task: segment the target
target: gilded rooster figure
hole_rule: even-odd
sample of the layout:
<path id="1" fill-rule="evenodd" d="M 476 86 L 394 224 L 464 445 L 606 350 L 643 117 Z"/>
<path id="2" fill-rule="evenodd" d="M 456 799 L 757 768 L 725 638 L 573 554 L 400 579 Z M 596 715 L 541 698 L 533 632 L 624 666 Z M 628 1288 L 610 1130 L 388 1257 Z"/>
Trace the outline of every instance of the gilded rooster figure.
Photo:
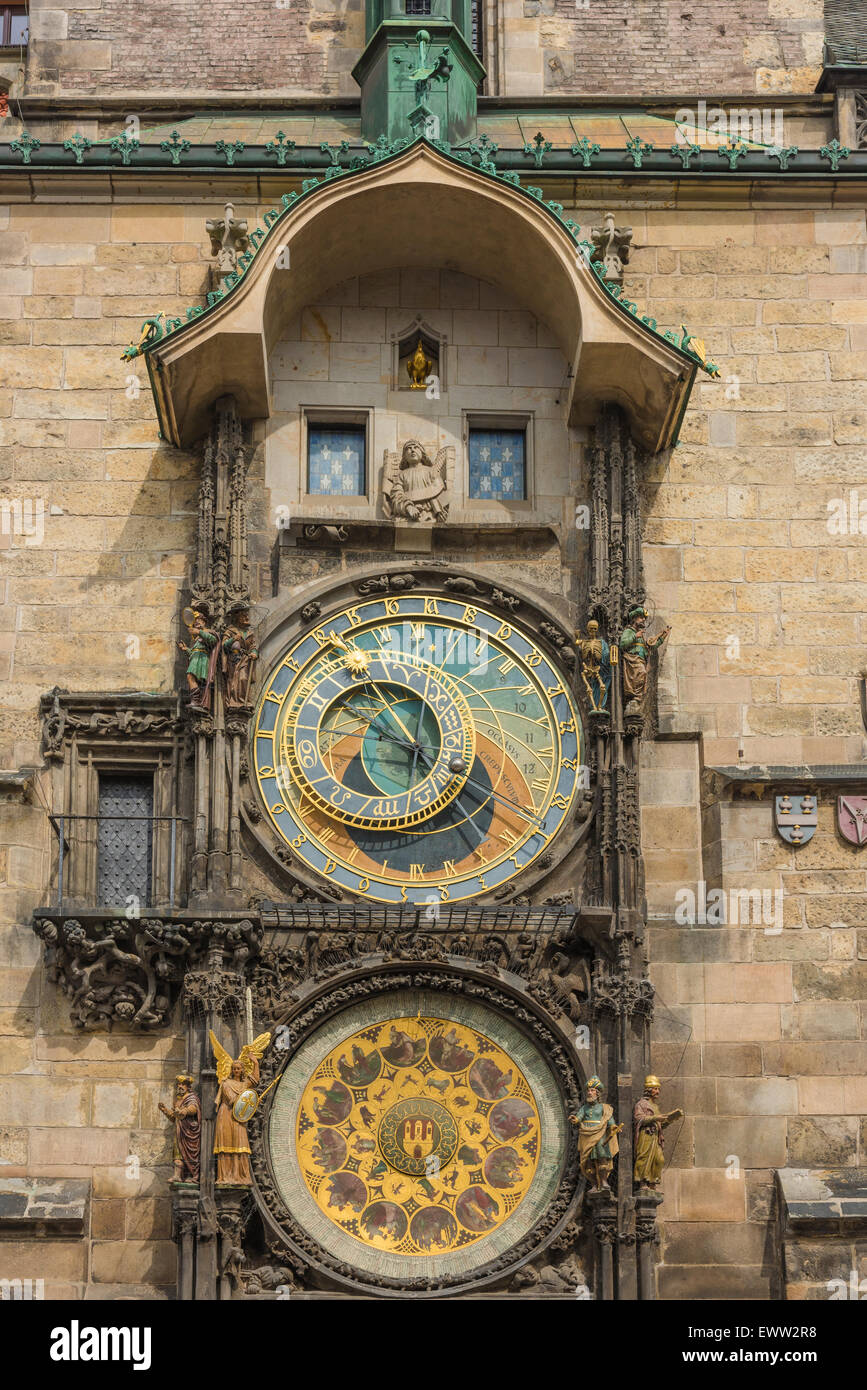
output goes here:
<path id="1" fill-rule="evenodd" d="M 426 378 L 430 375 L 433 364 L 432 359 L 428 358 L 424 350 L 422 338 L 419 337 L 415 351 L 406 364 L 407 371 L 410 379 L 410 389 L 426 389 Z"/>

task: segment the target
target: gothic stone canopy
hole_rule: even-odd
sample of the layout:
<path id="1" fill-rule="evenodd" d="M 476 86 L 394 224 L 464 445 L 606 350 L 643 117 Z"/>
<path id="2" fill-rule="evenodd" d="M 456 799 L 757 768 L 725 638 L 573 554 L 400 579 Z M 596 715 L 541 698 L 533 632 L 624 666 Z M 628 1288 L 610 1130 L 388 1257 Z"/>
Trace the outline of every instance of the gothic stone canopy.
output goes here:
<path id="1" fill-rule="evenodd" d="M 569 363 L 569 422 L 591 424 L 602 401 L 615 401 L 627 411 L 635 435 L 652 453 L 674 442 L 699 361 L 672 332 L 665 337 L 618 300 L 588 263 L 558 205 L 542 201 L 542 190 L 525 188 L 495 172 L 491 162 L 480 168 L 421 139 L 395 153 L 380 150 L 366 166 L 304 189 L 304 196 L 286 195 L 283 208 L 265 215 L 266 229 L 252 232 L 253 251 L 239 262 L 242 273 L 224 295 L 185 322 L 173 320 L 144 346 L 164 434 L 175 444 L 186 446 L 207 431 L 210 407 L 219 396 L 234 395 L 243 418 L 267 418 L 271 412 L 267 361 L 284 325 L 337 279 L 376 272 L 392 264 L 397 247 L 405 265 L 425 267 L 436 263 L 496 283 L 514 293 L 517 287 L 532 286 L 532 310 L 550 327 Z"/>

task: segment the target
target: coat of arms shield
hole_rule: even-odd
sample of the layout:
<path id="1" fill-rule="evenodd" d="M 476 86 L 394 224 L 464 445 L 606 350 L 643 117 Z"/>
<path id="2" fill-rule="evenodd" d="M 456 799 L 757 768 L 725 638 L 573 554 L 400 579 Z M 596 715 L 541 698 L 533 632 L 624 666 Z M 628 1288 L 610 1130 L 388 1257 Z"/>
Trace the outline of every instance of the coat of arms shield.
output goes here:
<path id="1" fill-rule="evenodd" d="M 775 798 L 775 826 L 783 841 L 797 846 L 809 842 L 813 836 L 818 823 L 817 798 L 811 794 L 797 795 L 784 794 Z"/>
<path id="2" fill-rule="evenodd" d="M 867 844 L 867 797 L 863 796 L 842 795 L 837 798 L 837 824 L 844 839 L 858 847 Z"/>

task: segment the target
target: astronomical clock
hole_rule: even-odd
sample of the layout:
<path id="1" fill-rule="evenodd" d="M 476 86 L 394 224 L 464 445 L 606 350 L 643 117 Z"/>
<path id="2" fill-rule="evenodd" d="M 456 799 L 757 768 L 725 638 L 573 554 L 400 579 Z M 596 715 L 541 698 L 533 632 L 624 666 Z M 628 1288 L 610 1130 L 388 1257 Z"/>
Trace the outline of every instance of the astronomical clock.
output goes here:
<path id="1" fill-rule="evenodd" d="M 505 1279 L 564 1225 L 575 1201 L 579 1175 L 569 1116 L 580 1103 L 580 1079 L 571 1059 L 569 1029 L 588 975 L 566 969 L 574 918 L 571 893 L 558 892 L 585 831 L 587 755 L 570 636 L 550 615 L 473 578 L 422 567 L 324 588 L 292 621 L 275 624 L 262 646 L 262 673 L 250 728 L 251 829 L 295 884 L 291 903 L 273 906 L 275 926 L 290 931 L 301 918 L 318 929 L 292 935 L 294 951 L 272 961 L 276 975 L 289 960 L 298 987 L 257 1012 L 262 1025 L 284 1030 L 280 1047 L 265 1057 L 263 1078 L 275 1082 L 251 1127 L 254 1171 L 268 1229 L 343 1288 L 396 1296 L 484 1289 Z M 562 1017 L 559 1026 L 526 986 L 530 958 L 542 964 Z M 538 883 L 531 908 L 523 893 Z"/>
<path id="2" fill-rule="evenodd" d="M 565 674 L 532 633 L 483 602 L 417 590 L 401 595 L 386 594 L 344 606 L 290 642 L 264 682 L 254 719 L 253 758 L 260 797 L 275 833 L 303 866 L 353 896 L 382 904 L 457 903 L 496 893 L 539 861 L 571 819 L 583 761 L 580 717 Z"/>

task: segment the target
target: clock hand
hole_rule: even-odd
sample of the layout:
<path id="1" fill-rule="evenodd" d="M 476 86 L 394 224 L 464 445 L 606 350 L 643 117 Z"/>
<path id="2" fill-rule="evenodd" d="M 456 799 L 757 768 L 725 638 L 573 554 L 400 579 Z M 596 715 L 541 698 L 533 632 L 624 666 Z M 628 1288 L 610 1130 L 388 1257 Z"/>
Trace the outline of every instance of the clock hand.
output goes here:
<path id="1" fill-rule="evenodd" d="M 429 769 L 434 765 L 422 750 L 420 745 L 414 741 L 410 743 L 406 743 L 380 727 L 377 723 L 355 707 L 351 702 L 347 702 L 347 707 L 364 719 L 385 738 L 397 746 L 419 754 Z M 479 837 L 477 844 L 482 843 L 487 837 L 486 833 L 481 831 L 459 798 L 455 798 L 454 803 L 461 812 L 467 826 L 472 826 Z M 458 829 L 469 846 L 468 838 L 459 825 Z"/>
<path id="2" fill-rule="evenodd" d="M 517 812 L 524 818 L 541 828 L 543 821 L 536 816 L 529 813 L 519 804 L 480 783 L 477 779 L 468 776 L 464 782 L 479 789 L 484 795 L 504 804 Z M 430 769 L 434 763 L 426 756 L 426 752 L 419 744 L 419 754 Z M 457 797 L 455 803 L 466 817 L 467 813 Z"/>
<path id="3" fill-rule="evenodd" d="M 420 751 L 419 735 L 420 736 L 425 710 L 425 704 L 420 700 L 420 709 L 416 731 L 415 745 L 410 775 L 410 785 L 414 785 L 415 772 Z"/>
<path id="4" fill-rule="evenodd" d="M 404 736 L 410 741 L 410 746 L 415 743 L 410 732 L 406 727 L 385 695 L 376 682 L 369 680 L 365 683 L 370 685 L 379 696 L 383 703 L 385 713 L 389 715 L 399 727 Z"/>

